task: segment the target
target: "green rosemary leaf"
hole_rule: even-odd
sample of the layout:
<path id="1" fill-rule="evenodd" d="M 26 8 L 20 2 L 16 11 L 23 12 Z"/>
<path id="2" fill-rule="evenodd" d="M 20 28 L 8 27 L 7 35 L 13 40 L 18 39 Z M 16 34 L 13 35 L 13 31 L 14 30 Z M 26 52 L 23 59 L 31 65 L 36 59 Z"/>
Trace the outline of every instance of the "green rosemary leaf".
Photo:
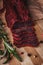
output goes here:
<path id="1" fill-rule="evenodd" d="M 22 62 L 22 57 L 21 59 L 20 55 L 17 53 L 16 48 L 12 53 L 18 60 Z"/>
<path id="2" fill-rule="evenodd" d="M 6 47 L 6 49 L 7 49 L 9 53 L 11 53 L 20 61 L 22 61 L 22 58 L 21 58 L 16 50 L 17 49 L 15 49 L 9 45 L 9 44 L 4 41 L 4 43 Z"/>
<path id="3" fill-rule="evenodd" d="M 2 50 L 0 50 L 0 55 L 3 55 L 4 51 Z"/>

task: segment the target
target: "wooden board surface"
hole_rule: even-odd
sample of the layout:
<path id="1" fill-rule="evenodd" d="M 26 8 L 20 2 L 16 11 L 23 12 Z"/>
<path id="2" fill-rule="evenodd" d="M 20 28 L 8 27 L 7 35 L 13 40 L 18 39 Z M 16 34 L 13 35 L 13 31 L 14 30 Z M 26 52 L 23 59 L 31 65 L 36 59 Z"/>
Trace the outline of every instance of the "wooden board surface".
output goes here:
<path id="1" fill-rule="evenodd" d="M 39 24 L 37 24 L 33 27 L 37 30 L 35 31 L 39 41 L 42 40 L 43 42 L 43 31 L 40 27 Z M 37 22 L 38 22 L 38 21 L 37 20 Z"/>
<path id="2" fill-rule="evenodd" d="M 14 56 L 12 59 L 9 63 L 5 64 L 6 65 L 43 65 L 43 44 L 41 44 L 37 47 L 23 47 L 19 49 L 19 52 L 23 60 L 23 62 L 19 62 Z M 3 64 L 2 63 L 4 59 L 2 60 L 0 60 L 0 65 L 5 65 Z M 23 52 L 23 54 L 20 53 Z"/>

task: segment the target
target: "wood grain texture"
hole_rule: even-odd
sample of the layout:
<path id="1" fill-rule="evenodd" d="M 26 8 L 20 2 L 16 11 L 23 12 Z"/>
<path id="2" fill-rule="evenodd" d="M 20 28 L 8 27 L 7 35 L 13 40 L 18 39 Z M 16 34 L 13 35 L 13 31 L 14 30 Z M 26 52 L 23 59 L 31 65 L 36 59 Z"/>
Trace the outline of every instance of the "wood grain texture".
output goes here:
<path id="1" fill-rule="evenodd" d="M 23 60 L 23 62 L 19 62 L 19 61 L 15 60 L 15 58 L 12 59 L 12 61 L 9 63 L 9 65 L 15 64 L 15 65 L 42 65 L 43 64 L 43 58 L 41 57 L 41 54 L 43 56 L 43 53 L 41 49 L 43 49 L 43 47 L 42 48 L 43 44 L 42 45 L 40 44 L 39 47 L 35 48 L 35 47 L 24 47 L 24 48 L 21 48 L 19 49 L 20 54 Z M 21 52 L 24 52 L 24 54 L 21 54 Z M 28 56 L 28 54 L 31 54 L 31 56 Z M 37 51 L 37 50 L 41 50 L 41 51 Z M 40 46 L 42 47 L 40 48 Z M 38 49 L 39 48 L 39 49 Z M 36 57 L 35 57 L 36 56 Z"/>
<path id="2" fill-rule="evenodd" d="M 37 30 L 35 31 L 39 41 L 42 40 L 43 40 L 43 31 L 40 27 L 38 23 L 33 27 Z M 37 20 L 37 22 L 38 22 L 38 21 Z"/>
<path id="3" fill-rule="evenodd" d="M 20 62 L 14 57 L 13 56 L 10 62 L 6 64 L 5 65 L 43 65 L 43 44 L 41 44 L 37 47 L 23 47 L 19 49 L 19 53 L 21 56 L 23 60 L 23 62 Z M 6 60 L 4 59 L 2 60 L 0 60 L 0 65 L 2 65 L 4 65 L 4 64 L 2 64 L 3 62 L 3 60 Z M 27 54 L 32 54 L 30 56 Z M 24 52 L 22 55 L 21 52 Z"/>

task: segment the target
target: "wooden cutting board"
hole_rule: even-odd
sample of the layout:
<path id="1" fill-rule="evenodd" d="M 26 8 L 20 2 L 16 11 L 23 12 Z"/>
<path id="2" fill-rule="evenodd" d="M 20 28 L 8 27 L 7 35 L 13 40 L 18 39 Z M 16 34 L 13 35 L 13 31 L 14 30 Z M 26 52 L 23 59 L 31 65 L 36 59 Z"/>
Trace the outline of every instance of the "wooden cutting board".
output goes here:
<path id="1" fill-rule="evenodd" d="M 15 57 L 12 57 L 12 59 L 9 63 L 5 64 L 2 64 L 2 63 L 4 59 L 2 60 L 0 60 L 0 65 L 43 65 L 43 44 L 41 44 L 37 47 L 23 47 L 19 49 L 19 52 L 23 60 L 23 62 L 19 62 Z"/>

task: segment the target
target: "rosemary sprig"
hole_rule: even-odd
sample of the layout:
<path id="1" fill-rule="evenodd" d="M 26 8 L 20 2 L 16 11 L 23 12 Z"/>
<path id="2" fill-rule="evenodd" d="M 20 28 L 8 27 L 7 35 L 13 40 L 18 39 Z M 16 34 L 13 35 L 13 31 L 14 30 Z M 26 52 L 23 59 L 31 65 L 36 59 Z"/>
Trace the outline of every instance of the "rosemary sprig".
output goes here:
<path id="1" fill-rule="evenodd" d="M 22 61 L 22 59 L 18 53 L 15 48 L 14 49 L 12 45 L 9 41 L 7 36 L 7 32 L 6 34 L 3 29 L 3 25 L 4 25 L 0 19 L 0 39 L 3 39 L 4 43 L 3 43 L 6 51 L 7 50 L 6 54 L 7 52 L 8 54 L 7 60 L 4 62 L 4 64 L 8 62 L 10 59 L 10 54 L 14 54 L 12 55 L 14 56 L 20 61 Z M 0 53 L 2 56 L 3 53 L 0 49 Z"/>

